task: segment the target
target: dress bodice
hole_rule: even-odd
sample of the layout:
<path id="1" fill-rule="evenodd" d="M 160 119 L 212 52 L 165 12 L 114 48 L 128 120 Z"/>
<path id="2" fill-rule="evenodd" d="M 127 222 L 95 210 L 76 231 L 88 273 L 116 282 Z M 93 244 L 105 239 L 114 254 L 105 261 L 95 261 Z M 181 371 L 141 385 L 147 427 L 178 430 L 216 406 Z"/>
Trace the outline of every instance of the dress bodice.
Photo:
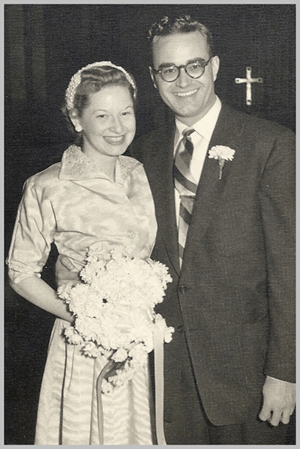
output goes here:
<path id="1" fill-rule="evenodd" d="M 88 157 L 77 147 L 73 145 L 64 152 L 62 161 L 33 176 L 26 181 L 23 196 L 19 208 L 8 259 L 10 277 L 16 282 L 26 277 L 40 273 L 47 260 L 52 242 L 56 244 L 58 252 L 69 257 L 78 270 L 81 268 L 89 247 L 100 242 L 105 243 L 103 249 L 111 245 L 123 245 L 132 256 L 143 258 L 149 257 L 153 248 L 157 229 L 154 206 L 148 181 L 142 164 L 130 157 L 119 156 L 116 167 L 116 178 L 114 183 L 104 172 L 99 171 Z"/>

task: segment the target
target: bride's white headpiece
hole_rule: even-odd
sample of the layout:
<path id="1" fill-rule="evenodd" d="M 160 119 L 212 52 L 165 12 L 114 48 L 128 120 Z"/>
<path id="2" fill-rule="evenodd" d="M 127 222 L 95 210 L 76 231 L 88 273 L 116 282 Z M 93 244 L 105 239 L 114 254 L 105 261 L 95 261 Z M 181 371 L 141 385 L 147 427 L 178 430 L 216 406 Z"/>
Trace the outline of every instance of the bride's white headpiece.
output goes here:
<path id="1" fill-rule="evenodd" d="M 99 62 L 96 62 L 88 65 L 82 68 L 73 75 L 71 79 L 65 94 L 66 105 L 68 110 L 72 109 L 74 106 L 74 99 L 77 88 L 81 81 L 81 73 L 86 70 L 96 67 L 103 66 L 109 66 L 116 69 L 120 70 L 125 76 L 128 81 L 132 86 L 134 91 L 134 98 L 136 98 L 137 90 L 136 84 L 133 79 L 126 70 L 122 67 L 116 65 L 109 61 L 103 61 Z"/>

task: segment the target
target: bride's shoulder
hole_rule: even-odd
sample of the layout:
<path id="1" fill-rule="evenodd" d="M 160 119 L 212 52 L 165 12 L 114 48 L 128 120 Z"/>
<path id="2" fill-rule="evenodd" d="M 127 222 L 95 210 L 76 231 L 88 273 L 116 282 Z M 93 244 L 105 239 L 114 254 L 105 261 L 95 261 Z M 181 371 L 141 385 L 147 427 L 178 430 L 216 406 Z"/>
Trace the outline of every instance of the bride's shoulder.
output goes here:
<path id="1" fill-rule="evenodd" d="M 60 169 L 61 165 L 61 161 L 54 164 L 37 173 L 28 178 L 26 181 L 27 186 L 34 186 L 38 188 L 42 188 L 50 184 L 51 185 L 57 182 Z"/>

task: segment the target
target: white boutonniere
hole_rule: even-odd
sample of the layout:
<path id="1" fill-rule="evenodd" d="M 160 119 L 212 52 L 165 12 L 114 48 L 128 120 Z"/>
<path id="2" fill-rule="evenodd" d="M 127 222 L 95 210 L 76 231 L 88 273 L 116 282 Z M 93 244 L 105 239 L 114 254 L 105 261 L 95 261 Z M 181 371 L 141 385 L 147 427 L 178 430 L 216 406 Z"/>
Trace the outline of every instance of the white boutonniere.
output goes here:
<path id="1" fill-rule="evenodd" d="M 212 147 L 209 152 L 209 158 L 211 158 L 215 159 L 219 161 L 219 179 L 223 178 L 222 177 L 222 170 L 226 161 L 232 161 L 235 153 L 235 150 L 234 150 L 227 146 L 218 145 L 213 147 Z"/>

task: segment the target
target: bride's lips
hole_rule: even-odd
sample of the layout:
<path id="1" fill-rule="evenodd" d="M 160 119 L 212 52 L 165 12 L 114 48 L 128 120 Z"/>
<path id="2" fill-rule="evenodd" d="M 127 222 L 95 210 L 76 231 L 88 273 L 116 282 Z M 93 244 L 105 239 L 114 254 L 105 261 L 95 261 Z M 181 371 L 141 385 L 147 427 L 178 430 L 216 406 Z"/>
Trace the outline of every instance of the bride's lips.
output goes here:
<path id="1" fill-rule="evenodd" d="M 124 143 L 125 139 L 125 135 L 121 135 L 123 136 L 104 136 L 104 140 L 108 143 L 112 145 L 119 145 L 123 143 Z"/>
<path id="2" fill-rule="evenodd" d="M 185 92 L 174 92 L 174 95 L 180 97 L 188 97 L 194 95 L 196 92 L 197 94 L 198 89 L 192 89 L 194 90 L 190 90 Z"/>

